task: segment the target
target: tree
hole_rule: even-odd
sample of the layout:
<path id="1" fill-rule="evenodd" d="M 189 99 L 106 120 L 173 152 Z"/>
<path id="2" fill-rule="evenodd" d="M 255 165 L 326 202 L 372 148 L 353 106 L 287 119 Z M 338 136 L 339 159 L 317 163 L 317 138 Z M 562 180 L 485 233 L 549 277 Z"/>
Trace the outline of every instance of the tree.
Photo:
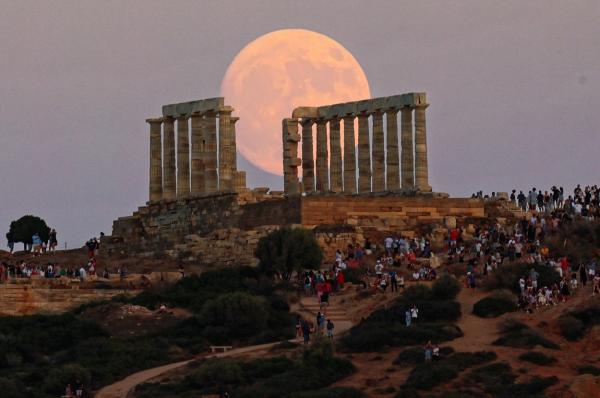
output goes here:
<path id="1" fill-rule="evenodd" d="M 314 233 L 310 230 L 297 228 L 293 229 L 285 227 L 272 232 L 259 240 L 255 255 L 259 260 L 259 265 L 262 271 L 268 274 L 281 274 L 284 280 L 289 281 L 294 271 L 299 272 L 305 269 L 316 269 L 320 266 L 323 256 L 322 251 L 316 240 Z"/>
<path id="2" fill-rule="evenodd" d="M 29 215 L 25 215 L 19 219 L 11 222 L 9 232 L 5 235 L 9 242 L 21 242 L 25 245 L 32 244 L 32 236 L 36 233 L 38 234 L 43 242 L 47 242 L 49 238 L 50 230 L 45 221 L 37 216 Z"/>

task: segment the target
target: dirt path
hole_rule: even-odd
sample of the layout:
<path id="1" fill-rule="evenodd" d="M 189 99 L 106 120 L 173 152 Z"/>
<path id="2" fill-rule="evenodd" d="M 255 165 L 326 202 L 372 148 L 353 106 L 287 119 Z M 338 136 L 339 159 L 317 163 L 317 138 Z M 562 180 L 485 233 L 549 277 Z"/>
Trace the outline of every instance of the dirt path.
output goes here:
<path id="1" fill-rule="evenodd" d="M 282 342 L 276 342 L 258 345 L 237 348 L 223 353 L 204 355 L 188 360 L 178 362 L 164 365 L 157 367 L 141 371 L 128 376 L 120 381 L 104 387 L 95 394 L 94 398 L 126 398 L 128 395 L 137 385 L 162 375 L 166 373 L 185 366 L 191 362 L 203 358 L 220 358 L 246 354 L 270 349 Z M 288 341 L 294 342 L 293 339 Z"/>

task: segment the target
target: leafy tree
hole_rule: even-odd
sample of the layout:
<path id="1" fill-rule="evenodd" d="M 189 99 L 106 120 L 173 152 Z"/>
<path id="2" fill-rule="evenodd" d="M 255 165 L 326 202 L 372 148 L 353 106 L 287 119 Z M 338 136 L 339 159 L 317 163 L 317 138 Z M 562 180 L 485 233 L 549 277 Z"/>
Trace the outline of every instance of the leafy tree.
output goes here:
<path id="1" fill-rule="evenodd" d="M 255 255 L 259 260 L 259 265 L 263 272 L 270 274 L 281 274 L 284 280 L 289 281 L 294 271 L 299 272 L 305 269 L 315 269 L 320 266 L 323 256 L 322 251 L 317 242 L 313 232 L 306 229 L 299 229 L 283 228 L 272 232 L 259 240 Z"/>
<path id="2" fill-rule="evenodd" d="M 29 215 L 25 215 L 19 219 L 11 222 L 9 231 L 6 235 L 7 239 L 12 242 L 21 242 L 26 245 L 32 243 L 32 236 L 36 233 L 38 234 L 43 242 L 47 242 L 49 238 L 50 230 L 45 221 L 37 216 Z"/>

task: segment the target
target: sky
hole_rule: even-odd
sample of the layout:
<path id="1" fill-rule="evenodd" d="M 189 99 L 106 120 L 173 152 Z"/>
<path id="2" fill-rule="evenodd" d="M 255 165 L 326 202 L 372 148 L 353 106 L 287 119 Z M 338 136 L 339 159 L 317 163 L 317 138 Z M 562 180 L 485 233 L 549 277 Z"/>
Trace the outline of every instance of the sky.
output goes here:
<path id="1" fill-rule="evenodd" d="M 129 215 L 148 200 L 148 129 L 145 118 L 160 115 L 161 104 L 218 96 L 223 77 L 230 62 L 247 43 L 270 31 L 287 28 L 304 28 L 328 35 L 350 51 L 365 70 L 373 97 L 425 90 L 430 104 L 427 116 L 430 182 L 435 191 L 465 197 L 478 190 L 491 192 L 553 185 L 599 184 L 600 111 L 600 1 L 508 0 L 370 1 L 227 1 L 140 0 L 118 1 L 57 0 L 53 1 L 0 0 L 0 232 L 4 235 L 11 221 L 25 214 L 39 215 L 58 231 L 60 246 L 76 247 L 102 231 L 110 235 L 112 220 Z M 281 188 L 282 177 L 266 175 L 240 158 L 238 168 L 247 170 L 249 185 Z"/>

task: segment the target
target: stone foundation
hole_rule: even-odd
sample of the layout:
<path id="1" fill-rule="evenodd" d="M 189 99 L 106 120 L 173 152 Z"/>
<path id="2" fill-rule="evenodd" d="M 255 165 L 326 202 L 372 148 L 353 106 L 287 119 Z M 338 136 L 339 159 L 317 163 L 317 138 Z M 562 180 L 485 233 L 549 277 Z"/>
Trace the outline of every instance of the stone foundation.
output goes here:
<path id="1" fill-rule="evenodd" d="M 254 254 L 259 239 L 274 230 L 283 226 L 301 226 L 307 228 L 314 228 L 327 260 L 332 258 L 337 248 L 343 248 L 350 243 L 362 243 L 365 237 L 376 239 L 388 233 L 412 235 L 426 226 L 429 231 L 439 230 L 456 224 L 457 219 L 485 217 L 483 199 L 452 199 L 442 194 L 412 192 L 358 195 L 323 194 L 283 196 L 280 192 L 270 192 L 265 188 L 258 188 L 252 191 L 201 197 L 174 202 L 152 203 L 139 209 L 131 216 L 118 219 L 113 223 L 113 234 L 104 238 L 102 246 L 112 254 L 119 254 L 128 256 L 167 257 L 208 266 L 256 265 Z"/>

